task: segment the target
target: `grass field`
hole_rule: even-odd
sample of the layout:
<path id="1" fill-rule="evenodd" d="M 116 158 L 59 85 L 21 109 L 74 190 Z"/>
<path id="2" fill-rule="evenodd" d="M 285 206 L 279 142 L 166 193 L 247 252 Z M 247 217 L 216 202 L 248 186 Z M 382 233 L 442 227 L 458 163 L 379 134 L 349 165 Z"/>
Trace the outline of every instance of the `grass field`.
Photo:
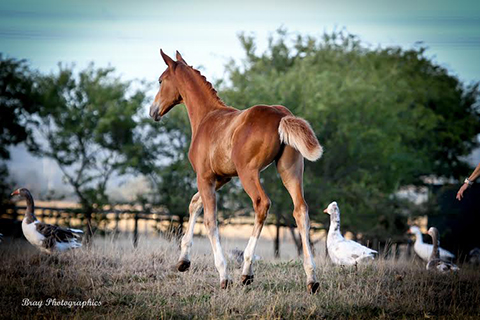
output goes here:
<path id="1" fill-rule="evenodd" d="M 208 244 L 204 239 L 195 240 L 191 269 L 185 273 L 179 273 L 174 268 L 179 250 L 177 245 L 160 240 L 142 240 L 137 249 L 133 249 L 129 240 L 96 239 L 95 244 L 90 250 L 83 249 L 49 256 L 40 253 L 26 242 L 20 241 L 0 245 L 0 316 L 5 319 L 48 318 L 173 319 L 190 319 L 194 318 L 221 319 L 259 318 L 264 319 L 389 319 L 435 318 L 456 319 L 480 318 L 480 270 L 465 265 L 458 274 L 445 275 L 428 273 L 419 261 L 389 261 L 380 259 L 371 265 L 361 267 L 357 270 L 333 266 L 324 260 L 321 254 L 316 259 L 320 289 L 318 294 L 310 295 L 306 292 L 304 272 L 300 258 L 277 260 L 267 256 L 255 266 L 255 282 L 246 288 L 239 284 L 241 270 L 231 261 L 229 268 L 235 284 L 227 290 L 220 290 L 218 276 Z M 79 303 L 90 300 L 100 306 L 68 306 L 68 303 Z M 226 250 L 237 245 L 226 242 Z M 48 305 L 49 299 L 54 299 L 56 306 Z M 24 306 L 25 299 L 29 299 L 29 306 Z M 42 301 L 42 307 L 35 306 Z"/>

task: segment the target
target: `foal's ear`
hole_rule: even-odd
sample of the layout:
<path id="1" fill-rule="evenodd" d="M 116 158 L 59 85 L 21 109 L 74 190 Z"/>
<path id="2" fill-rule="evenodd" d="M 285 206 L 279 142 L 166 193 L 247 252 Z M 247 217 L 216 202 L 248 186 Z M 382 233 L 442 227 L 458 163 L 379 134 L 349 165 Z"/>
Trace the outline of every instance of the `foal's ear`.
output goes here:
<path id="1" fill-rule="evenodd" d="M 176 62 L 167 55 L 164 53 L 162 49 L 160 49 L 160 53 L 164 61 L 167 65 L 169 67 L 173 69 L 175 68 L 176 64 Z"/>
<path id="2" fill-rule="evenodd" d="M 187 64 L 185 60 L 183 58 L 179 52 L 180 51 L 176 51 L 176 56 L 177 62 L 182 62 L 186 64 Z"/>

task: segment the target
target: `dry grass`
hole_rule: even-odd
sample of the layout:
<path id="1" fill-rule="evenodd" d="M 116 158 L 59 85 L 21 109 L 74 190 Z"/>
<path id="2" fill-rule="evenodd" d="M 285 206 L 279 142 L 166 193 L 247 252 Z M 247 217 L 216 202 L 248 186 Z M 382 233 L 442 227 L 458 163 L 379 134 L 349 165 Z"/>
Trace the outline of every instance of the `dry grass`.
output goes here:
<path id="1" fill-rule="evenodd" d="M 0 268 L 0 317 L 7 319 L 30 318 L 95 318 L 128 319 L 213 318 L 228 319 L 232 318 L 293 319 L 313 318 L 342 319 L 400 318 L 405 319 L 430 317 L 456 319 L 479 318 L 480 292 L 480 271 L 465 267 L 458 274 L 444 275 L 427 273 L 422 264 L 381 260 L 371 265 L 362 267 L 357 271 L 333 266 L 317 258 L 317 267 L 320 286 L 319 293 L 313 296 L 306 293 L 305 277 L 300 259 L 277 261 L 268 258 L 257 263 L 255 282 L 246 288 L 239 285 L 240 269 L 230 262 L 230 270 L 236 284 L 228 290 L 220 290 L 218 276 L 213 264 L 213 258 L 205 247 L 205 242 L 195 243 L 194 248 L 203 247 L 193 256 L 191 270 L 181 274 L 173 268 L 179 251 L 177 246 L 160 240 L 142 241 L 137 249 L 133 250 L 129 241 L 112 241 L 97 239 L 94 247 L 90 250 L 83 249 L 60 255 L 47 256 L 38 252 L 28 244 L 20 241 L 0 246 L 1 263 Z M 47 298 L 70 301 L 85 301 L 89 299 L 102 302 L 100 307 L 81 307 L 42 306 L 42 308 L 22 306 L 23 298 L 46 303 Z"/>

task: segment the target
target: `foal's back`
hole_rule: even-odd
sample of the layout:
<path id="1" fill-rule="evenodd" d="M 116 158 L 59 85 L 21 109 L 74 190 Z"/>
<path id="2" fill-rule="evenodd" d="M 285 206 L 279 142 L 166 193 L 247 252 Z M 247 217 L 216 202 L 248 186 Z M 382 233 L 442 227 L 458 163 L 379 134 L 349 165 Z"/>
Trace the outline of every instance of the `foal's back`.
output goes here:
<path id="1" fill-rule="evenodd" d="M 257 105 L 245 110 L 239 110 L 232 108 L 222 108 L 211 112 L 202 122 L 195 137 L 193 137 L 189 157 L 196 173 L 212 173 L 216 175 L 229 177 L 238 175 L 238 169 L 245 166 L 261 170 L 275 160 L 281 149 L 281 144 L 278 131 L 280 120 L 291 113 L 287 108 L 280 106 Z"/>

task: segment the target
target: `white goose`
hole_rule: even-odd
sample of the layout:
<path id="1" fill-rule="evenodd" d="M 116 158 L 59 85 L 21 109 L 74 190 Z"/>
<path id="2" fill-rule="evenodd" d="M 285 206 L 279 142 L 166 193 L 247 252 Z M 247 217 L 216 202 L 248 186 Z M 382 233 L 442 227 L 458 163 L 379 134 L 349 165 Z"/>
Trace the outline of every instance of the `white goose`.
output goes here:
<path id="1" fill-rule="evenodd" d="M 409 232 L 415 235 L 416 239 L 414 246 L 414 251 L 421 259 L 425 261 L 429 261 L 430 256 L 432 255 L 433 249 L 433 245 L 424 243 L 423 241 L 422 234 L 419 227 L 415 226 L 410 226 Z M 439 248 L 440 255 L 440 259 L 445 260 L 453 259 L 456 257 L 452 253 L 442 248 Z"/>
<path id="2" fill-rule="evenodd" d="M 354 241 L 345 239 L 340 232 L 340 211 L 336 202 L 331 202 L 324 212 L 330 215 L 330 225 L 327 240 L 327 245 L 328 253 L 333 263 L 339 265 L 348 265 L 346 266 L 354 265 L 374 259 L 374 255 L 378 253 L 378 252 L 362 245 Z"/>
<path id="3" fill-rule="evenodd" d="M 44 223 L 37 220 L 34 214 L 34 204 L 33 197 L 27 188 L 21 188 L 14 191 L 11 195 L 12 196 L 18 195 L 26 199 L 27 207 L 25 212 L 25 216 L 22 222 L 22 230 L 27 240 L 42 251 L 49 253 L 56 251 L 63 251 L 80 247 L 83 245 L 77 241 L 83 232 L 82 230 L 65 228 Z"/>
<path id="4" fill-rule="evenodd" d="M 443 272 L 458 271 L 459 267 L 454 264 L 450 262 L 445 261 L 440 258 L 439 250 L 439 246 L 440 242 L 438 239 L 438 231 L 436 227 L 432 227 L 428 230 L 428 234 L 432 237 L 432 241 L 433 245 L 432 253 L 426 266 L 426 270 L 430 270 Z"/>
<path id="5" fill-rule="evenodd" d="M 236 262 L 238 266 L 239 265 L 242 265 L 244 261 L 244 251 L 240 250 L 239 251 L 238 247 L 227 252 L 227 255 L 231 260 Z M 253 257 L 253 261 L 258 261 L 263 259 L 259 256 L 254 254 Z"/>

